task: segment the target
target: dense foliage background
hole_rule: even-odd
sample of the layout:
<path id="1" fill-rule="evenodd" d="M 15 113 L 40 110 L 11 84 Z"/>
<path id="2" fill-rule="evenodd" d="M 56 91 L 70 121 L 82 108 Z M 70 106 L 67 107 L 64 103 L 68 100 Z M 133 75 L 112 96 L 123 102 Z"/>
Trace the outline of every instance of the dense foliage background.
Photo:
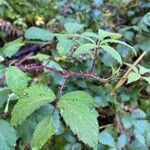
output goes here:
<path id="1" fill-rule="evenodd" d="M 11 119 L 13 115 L 12 111 L 24 87 L 26 87 L 26 81 L 32 82 L 33 85 L 37 83 L 43 84 L 50 88 L 55 94 L 65 94 L 69 92 L 78 90 L 88 92 L 94 99 L 96 109 L 98 113 L 98 123 L 99 127 L 98 144 L 97 149 L 102 150 L 146 150 L 150 149 L 150 79 L 149 75 L 150 71 L 150 53 L 150 0 L 57 0 L 53 1 L 49 0 L 37 0 L 33 1 L 25 0 L 0 0 L 0 13 L 1 21 L 6 23 L 0 26 L 0 63 L 0 145 L 0 149 L 30 149 L 33 133 L 38 123 L 46 117 L 52 114 L 57 131 L 46 143 L 42 149 L 44 150 L 49 149 L 60 150 L 62 149 L 69 150 L 90 149 L 88 145 L 83 139 L 94 138 L 91 132 L 91 137 L 82 137 L 82 133 L 77 135 L 72 133 L 75 131 L 66 126 L 67 122 L 64 121 L 57 109 L 54 112 L 55 103 L 45 104 L 33 113 L 22 123 L 16 127 L 14 125 L 18 121 Z M 116 75 L 114 79 L 104 83 L 88 78 L 79 78 L 73 77 L 68 79 L 61 93 L 57 91 L 62 85 L 64 80 L 60 72 L 62 68 L 69 71 L 91 71 L 93 59 L 87 55 L 83 55 L 77 58 L 71 57 L 72 47 L 77 47 L 76 44 L 80 44 L 85 42 L 82 37 L 78 38 L 66 39 L 66 37 L 60 37 L 51 41 L 52 44 L 33 56 L 21 66 L 17 67 L 24 71 L 22 72 L 13 67 L 4 72 L 4 68 L 16 63 L 15 60 L 12 61 L 5 57 L 12 56 L 10 49 L 14 49 L 19 48 L 26 43 L 45 44 L 50 33 L 39 29 L 42 28 L 53 33 L 65 34 L 67 29 L 70 31 L 75 23 L 85 25 L 83 30 L 77 34 L 82 35 L 91 39 L 96 37 L 99 29 L 122 34 L 121 39 L 135 48 L 137 53 L 136 57 L 129 47 L 119 44 L 111 44 L 119 53 L 123 62 L 129 63 L 120 65 L 118 63 L 120 57 L 115 55 L 114 58 L 110 54 L 103 51 L 97 54 L 96 64 L 93 70 L 96 75 L 105 78 Z M 130 84 L 125 83 L 115 91 L 114 95 L 110 94 L 112 90 L 127 70 L 130 66 L 137 74 L 130 74 L 127 82 Z M 39 67 L 39 62 L 42 62 L 60 71 L 59 73 L 54 72 L 44 71 Z M 141 55 L 145 51 L 147 52 L 140 62 L 140 66 L 136 67 L 132 65 Z M 40 88 L 35 86 L 32 90 L 41 93 L 32 99 L 37 99 L 43 96 Z M 50 57 L 54 60 L 50 62 L 44 62 L 44 59 Z M 73 22 L 72 26 L 67 28 L 64 24 Z M 68 109 L 68 114 L 74 107 L 72 104 Z M 90 122 L 86 121 L 86 127 L 90 129 Z M 55 97 L 52 92 L 45 96 Z M 24 114 L 19 114 L 19 110 L 17 115 L 20 115 L 20 121 Z M 36 71 L 32 68 L 31 64 L 36 66 Z M 21 35 L 25 36 L 25 39 L 21 38 L 17 38 Z M 15 75 L 20 74 L 22 80 Z M 69 103 L 59 105 L 60 108 Z M 47 123 L 47 117 L 42 124 Z M 85 119 L 87 116 L 91 114 L 84 114 Z M 31 68 L 28 70 L 24 67 L 26 66 Z M 27 94 L 32 95 L 28 89 Z M 145 74 L 144 79 L 140 76 Z M 9 47 L 9 45 L 14 45 L 14 47 Z M 82 92 L 78 94 L 82 97 Z M 37 38 L 38 32 L 41 33 Z M 5 56 L 3 55 L 3 51 L 5 51 Z M 51 125 L 53 129 L 55 125 Z M 28 74 L 29 78 L 24 73 Z M 17 82 L 13 83 L 14 79 Z M 70 98 L 75 96 L 70 95 Z M 87 98 L 91 99 L 86 94 Z M 4 78 L 6 75 L 6 81 Z M 73 126 L 72 128 L 78 128 Z M 36 26 L 32 28 L 29 27 Z M 81 26 L 76 27 L 81 28 Z M 40 35 L 45 34 L 45 36 Z"/>

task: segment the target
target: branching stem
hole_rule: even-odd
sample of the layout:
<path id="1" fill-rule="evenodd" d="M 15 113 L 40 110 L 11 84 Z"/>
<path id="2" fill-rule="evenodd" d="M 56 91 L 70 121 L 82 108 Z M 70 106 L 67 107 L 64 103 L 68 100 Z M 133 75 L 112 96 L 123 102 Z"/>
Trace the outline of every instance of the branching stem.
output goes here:
<path id="1" fill-rule="evenodd" d="M 113 80 L 124 79 L 126 78 L 118 78 L 114 77 L 102 78 L 97 76 L 92 73 L 88 72 L 78 72 L 70 71 L 62 70 L 64 71 L 58 70 L 56 69 L 46 65 L 42 65 L 43 67 L 53 72 L 60 74 L 66 78 L 64 79 L 68 79 L 70 77 L 75 77 L 88 78 L 98 81 L 102 83 L 103 83 Z"/>

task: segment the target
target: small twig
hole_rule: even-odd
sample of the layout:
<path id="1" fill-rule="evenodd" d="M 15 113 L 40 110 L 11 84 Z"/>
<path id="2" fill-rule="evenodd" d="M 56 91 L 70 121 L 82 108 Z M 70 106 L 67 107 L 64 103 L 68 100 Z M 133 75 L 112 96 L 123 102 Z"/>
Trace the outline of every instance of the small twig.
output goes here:
<path id="1" fill-rule="evenodd" d="M 118 133 L 122 133 L 124 130 L 124 128 L 121 122 L 121 121 L 120 117 L 118 113 L 117 112 L 115 116 L 117 127 Z"/>
<path id="2" fill-rule="evenodd" d="M 67 80 L 67 76 L 64 76 L 64 80 L 63 80 L 61 85 L 58 91 L 56 101 L 55 99 L 56 103 L 54 104 L 54 108 L 51 115 L 53 115 L 56 109 L 56 105 L 59 100 L 59 99 L 61 96 L 63 92 L 64 87 Z"/>
<path id="3" fill-rule="evenodd" d="M 54 109 L 52 111 L 51 116 L 53 116 L 55 112 L 56 108 L 56 105 L 57 103 L 54 104 Z"/>
<path id="4" fill-rule="evenodd" d="M 122 86 L 127 79 L 127 78 L 129 74 L 132 70 L 132 68 L 129 68 L 125 74 L 124 73 L 123 78 L 126 78 L 124 79 L 120 79 L 117 84 L 112 90 L 111 95 L 114 93 L 115 93 L 116 89 L 117 89 Z M 135 61 L 133 65 L 135 65 L 136 66 L 143 58 L 146 54 L 148 52 L 143 52 L 136 61 Z"/>
<path id="5" fill-rule="evenodd" d="M 99 127 L 100 130 L 112 125 L 113 124 L 108 124 L 104 125 Z"/>
<path id="6" fill-rule="evenodd" d="M 96 61 L 98 50 L 98 48 L 95 48 L 95 51 L 94 58 L 92 63 L 91 72 L 93 72 L 96 65 Z"/>
<path id="7" fill-rule="evenodd" d="M 68 76 L 64 76 L 64 78 L 58 92 L 57 96 L 58 98 L 62 95 L 63 91 L 64 88 L 67 80 Z"/>
<path id="8" fill-rule="evenodd" d="M 0 78 L 0 87 L 3 83 L 4 85 L 5 80 L 5 76 L 4 76 Z"/>

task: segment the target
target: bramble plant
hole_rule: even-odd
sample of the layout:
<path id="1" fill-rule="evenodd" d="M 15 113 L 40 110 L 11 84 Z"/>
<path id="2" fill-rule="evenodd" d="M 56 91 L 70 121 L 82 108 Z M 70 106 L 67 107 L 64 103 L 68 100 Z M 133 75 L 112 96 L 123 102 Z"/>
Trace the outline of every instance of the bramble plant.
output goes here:
<path id="1" fill-rule="evenodd" d="M 127 79 L 127 84 L 140 80 L 143 80 L 150 84 L 150 76 L 148 76 L 150 70 L 142 66 L 137 64 L 146 53 L 141 57 L 138 58 L 136 63 L 132 64 L 123 61 L 119 52 L 115 50 L 115 44 L 121 44 L 128 47 L 133 55 L 137 56 L 136 50 L 131 46 L 120 40 L 121 34 L 109 32 L 99 29 L 97 34 L 85 29 L 84 25 L 77 23 L 66 23 L 64 26 L 64 33 L 55 33 L 36 27 L 31 27 L 25 31 L 24 38 L 21 37 L 16 40 L 8 42 L 0 49 L 0 59 L 1 63 L 0 68 L 0 75 L 3 86 L 0 90 L 0 97 L 3 97 L 0 103 L 1 108 L 5 103 L 4 115 L 9 115 L 10 110 L 11 112 L 10 120 L 11 126 L 7 121 L 1 120 L 0 129 L 1 131 L 2 126 L 8 131 L 0 133 L 0 138 L 5 148 L 12 149 L 16 143 L 17 137 L 26 137 L 27 143 L 34 149 L 41 149 L 47 141 L 53 140 L 53 137 L 61 136 L 64 132 L 68 132 L 67 127 L 70 129 L 77 138 L 74 138 L 73 143 L 79 150 L 84 143 L 88 147 L 95 150 L 108 145 L 112 150 L 118 149 L 120 150 L 129 144 L 134 132 L 136 138 L 142 140 L 142 144 L 146 145 L 148 143 L 150 133 L 149 129 L 150 125 L 145 118 L 145 114 L 142 110 L 130 108 L 120 102 L 120 95 L 117 95 L 116 91 Z M 101 68 L 100 57 L 108 53 L 116 62 L 108 71 L 105 76 L 100 71 L 108 68 Z M 103 125 L 100 125 L 101 119 L 97 119 L 101 117 L 100 110 L 104 107 L 110 107 L 114 122 L 107 123 Z M 54 47 L 45 52 L 38 48 L 36 51 L 33 47 L 28 51 L 28 45 L 43 45 L 49 45 L 54 42 Z M 126 76 L 122 76 L 120 68 L 126 66 L 130 68 Z M 24 128 L 32 128 L 34 131 L 33 135 L 27 131 L 29 139 L 22 130 Z M 100 100 L 98 94 L 104 90 L 99 87 L 99 85 L 104 86 L 106 90 L 102 93 L 104 99 Z M 114 89 L 113 89 L 117 81 L 121 81 L 121 84 Z M 26 53 L 20 50 L 24 45 L 27 49 Z M 125 101 L 129 98 L 124 96 L 124 97 Z M 137 130 L 139 126 L 142 131 Z M 34 121 L 32 125 L 28 123 Z M 111 136 L 113 134 L 116 139 Z M 98 86 L 90 84 L 93 83 Z"/>

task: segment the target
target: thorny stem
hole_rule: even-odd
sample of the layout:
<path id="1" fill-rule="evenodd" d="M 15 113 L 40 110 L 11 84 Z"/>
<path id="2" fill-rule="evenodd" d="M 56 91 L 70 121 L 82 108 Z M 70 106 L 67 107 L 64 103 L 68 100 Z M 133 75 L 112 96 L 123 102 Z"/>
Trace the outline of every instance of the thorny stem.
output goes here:
<path id="1" fill-rule="evenodd" d="M 95 68 L 96 64 L 96 59 L 98 51 L 98 48 L 96 46 L 95 51 L 94 58 L 92 63 L 91 72 L 93 72 Z"/>
<path id="2" fill-rule="evenodd" d="M 100 45 L 100 41 L 99 41 L 95 44 L 97 45 L 95 49 L 94 58 L 92 64 L 91 72 L 93 72 L 95 68 L 96 64 L 96 60 L 98 53 L 98 49 Z"/>
<path id="3" fill-rule="evenodd" d="M 44 68 L 52 72 L 58 73 L 59 74 L 63 76 L 64 78 L 64 79 L 59 89 L 57 98 L 58 98 L 62 95 L 64 87 L 68 78 L 70 77 L 81 78 L 87 78 L 98 81 L 101 83 L 104 83 L 114 80 L 126 79 L 124 78 L 110 77 L 106 78 L 102 78 L 90 72 L 83 72 L 79 71 L 81 72 L 69 71 L 63 70 L 59 70 L 55 68 L 48 66 L 48 64 L 40 64 L 40 66 L 38 65 L 34 66 L 36 65 L 29 67 L 31 66 L 24 68 L 21 66 L 23 70 L 31 70 L 29 69 L 34 70 L 32 69 L 37 70 L 35 69 L 40 67 L 41 69 Z"/>
<path id="4" fill-rule="evenodd" d="M 89 72 L 79 72 L 69 71 L 63 70 L 63 71 L 55 69 L 55 68 L 50 67 L 46 65 L 42 65 L 43 67 L 53 72 L 59 73 L 60 74 L 66 78 L 67 79 L 70 77 L 75 77 L 88 78 L 98 81 L 102 83 L 108 82 L 108 81 L 112 80 L 116 80 L 120 79 L 120 78 L 113 77 L 106 78 L 102 78 L 95 75 Z M 123 79 L 125 78 L 121 78 L 122 79 Z"/>
<path id="5" fill-rule="evenodd" d="M 101 78 L 97 76 L 95 76 L 95 75 L 88 72 L 80 72 L 66 71 L 67 70 L 61 71 L 56 69 L 45 65 L 43 65 L 43 67 L 53 72 L 55 72 L 61 74 L 63 76 L 67 76 L 67 78 L 70 77 L 77 77 L 86 78 L 90 78 L 96 80 L 100 81 L 98 82 L 103 82 L 103 83 L 108 81 L 109 79 L 110 78 L 104 79 L 106 78 Z"/>
<path id="6" fill-rule="evenodd" d="M 41 67 L 53 72 L 57 73 L 63 76 L 64 78 L 64 79 L 58 93 L 58 97 L 62 96 L 61 95 L 66 82 L 69 77 L 74 77 L 85 78 L 89 78 L 93 80 L 99 81 L 100 83 L 104 83 L 114 80 L 127 79 L 125 78 L 120 78 L 114 77 L 102 78 L 93 74 L 94 73 L 88 72 L 83 72 L 79 71 L 81 72 L 70 71 L 62 70 L 58 70 L 55 68 L 51 67 L 46 64 L 44 65 L 45 64 L 41 65 Z M 22 62 L 23 62 L 28 58 L 27 57 L 23 58 L 23 59 L 19 61 L 19 65 L 18 64 L 18 63 L 17 61 L 17 66 L 19 66 Z M 35 68 L 36 70 L 36 65 Z M 30 53 L 29 55 L 31 55 Z M 28 69 L 30 69 L 29 67 Z"/>
<path id="7" fill-rule="evenodd" d="M 33 55 L 33 52 L 30 53 L 17 62 L 15 65 L 18 66 L 27 60 L 28 58 L 29 57 Z"/>

